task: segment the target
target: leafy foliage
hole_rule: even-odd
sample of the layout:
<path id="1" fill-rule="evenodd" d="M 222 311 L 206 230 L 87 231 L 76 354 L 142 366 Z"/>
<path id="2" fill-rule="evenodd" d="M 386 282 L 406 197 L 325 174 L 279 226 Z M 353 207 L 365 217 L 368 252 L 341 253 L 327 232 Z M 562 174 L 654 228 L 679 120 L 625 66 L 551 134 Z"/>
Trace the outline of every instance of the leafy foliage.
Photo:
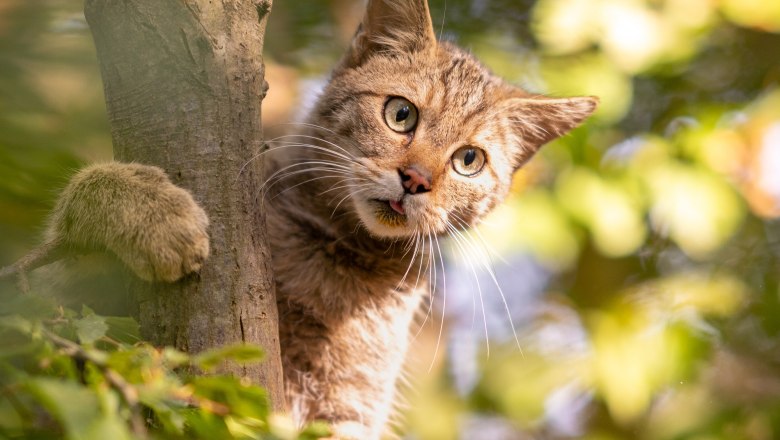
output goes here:
<path id="1" fill-rule="evenodd" d="M 230 346 L 192 356 L 171 348 L 159 349 L 141 341 L 136 323 L 130 318 L 99 316 L 85 306 L 80 313 L 59 307 L 44 299 L 27 296 L 17 296 L 3 301 L 4 307 L 0 320 L 0 436 L 10 438 L 64 438 L 82 440 L 166 438 L 240 439 L 314 439 L 328 434 L 325 425 L 312 425 L 302 432 L 295 429 L 289 419 L 271 413 L 267 395 L 262 388 L 234 377 L 216 374 L 205 376 L 192 373 L 213 370 L 226 362 L 248 363 L 262 361 L 263 353 L 260 348 L 244 345 Z"/>

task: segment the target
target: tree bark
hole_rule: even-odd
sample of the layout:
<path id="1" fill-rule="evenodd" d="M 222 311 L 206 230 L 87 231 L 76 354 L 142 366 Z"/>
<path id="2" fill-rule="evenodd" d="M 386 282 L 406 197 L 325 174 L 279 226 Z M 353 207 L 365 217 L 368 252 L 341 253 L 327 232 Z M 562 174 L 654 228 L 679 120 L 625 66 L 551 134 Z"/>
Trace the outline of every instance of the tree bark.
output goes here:
<path id="1" fill-rule="evenodd" d="M 176 184 L 189 190 L 210 216 L 211 255 L 200 273 L 173 284 L 136 282 L 129 288 L 136 299 L 143 337 L 157 344 L 174 346 L 192 353 L 236 342 L 255 343 L 265 348 L 268 358 L 262 363 L 244 367 L 227 366 L 223 369 L 266 386 L 275 409 L 284 407 L 276 302 L 259 188 L 263 180 L 262 161 L 257 157 L 264 147 L 260 117 L 261 103 L 266 91 L 262 53 L 265 27 L 272 0 L 86 0 L 85 13 L 93 34 L 101 69 L 116 160 L 156 165 L 164 169 Z"/>

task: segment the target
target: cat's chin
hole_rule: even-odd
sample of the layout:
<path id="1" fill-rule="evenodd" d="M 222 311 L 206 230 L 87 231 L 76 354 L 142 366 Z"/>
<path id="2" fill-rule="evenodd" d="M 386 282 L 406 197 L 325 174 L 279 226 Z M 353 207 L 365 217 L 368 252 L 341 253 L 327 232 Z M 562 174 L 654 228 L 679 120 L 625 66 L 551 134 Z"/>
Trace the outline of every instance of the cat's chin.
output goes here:
<path id="1" fill-rule="evenodd" d="M 355 201 L 356 210 L 360 219 L 370 233 L 376 237 L 391 238 L 407 237 L 413 235 L 414 228 L 410 224 L 411 221 L 406 213 L 398 212 L 398 208 L 393 208 L 393 204 L 389 200 L 372 199 Z"/>

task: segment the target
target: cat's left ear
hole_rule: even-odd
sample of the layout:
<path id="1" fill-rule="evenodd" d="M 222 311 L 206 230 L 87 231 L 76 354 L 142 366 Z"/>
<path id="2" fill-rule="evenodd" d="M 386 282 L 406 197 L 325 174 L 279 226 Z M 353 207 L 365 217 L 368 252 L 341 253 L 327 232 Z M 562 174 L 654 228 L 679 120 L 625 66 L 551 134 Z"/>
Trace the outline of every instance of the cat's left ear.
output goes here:
<path id="1" fill-rule="evenodd" d="M 369 0 L 367 5 L 366 12 L 345 56 L 341 63 L 341 67 L 356 67 L 362 64 L 373 55 L 380 55 L 391 56 L 401 54 L 425 51 L 435 49 L 437 42 L 430 15 L 427 0 Z"/>
<path id="2" fill-rule="evenodd" d="M 556 138 L 561 137 L 578 126 L 594 112 L 600 100 L 594 96 L 566 98 L 553 98 L 542 96 L 508 98 L 505 102 L 505 116 L 517 140 L 516 144 L 520 149 L 515 156 L 516 161 L 515 165 L 518 169 L 542 146 Z"/>

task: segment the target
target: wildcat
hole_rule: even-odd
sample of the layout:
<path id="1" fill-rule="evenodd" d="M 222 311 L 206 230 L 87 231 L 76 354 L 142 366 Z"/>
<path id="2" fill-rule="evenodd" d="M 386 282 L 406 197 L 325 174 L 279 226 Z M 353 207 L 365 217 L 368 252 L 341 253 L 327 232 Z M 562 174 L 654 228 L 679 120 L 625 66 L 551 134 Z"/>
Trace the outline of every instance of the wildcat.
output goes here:
<path id="1" fill-rule="evenodd" d="M 280 337 L 288 408 L 298 421 L 321 419 L 330 422 L 338 438 L 374 439 L 380 437 L 392 409 L 396 385 L 409 342 L 411 324 L 425 294 L 427 274 L 438 236 L 475 224 L 507 196 L 512 176 L 543 144 L 573 129 L 594 111 L 598 99 L 591 97 L 557 99 L 531 94 L 506 83 L 486 70 L 473 56 L 452 44 L 436 40 L 426 0 L 370 0 L 361 25 L 307 119 L 295 135 L 276 140 L 267 161 L 273 192 L 266 197 L 265 208 L 278 298 Z M 59 200 L 48 231 L 49 239 L 84 247 L 102 247 L 115 253 L 134 273 L 147 280 L 171 282 L 199 269 L 208 255 L 207 216 L 187 192 L 173 185 L 161 169 L 138 164 L 109 163 L 91 166 L 76 174 Z"/>

